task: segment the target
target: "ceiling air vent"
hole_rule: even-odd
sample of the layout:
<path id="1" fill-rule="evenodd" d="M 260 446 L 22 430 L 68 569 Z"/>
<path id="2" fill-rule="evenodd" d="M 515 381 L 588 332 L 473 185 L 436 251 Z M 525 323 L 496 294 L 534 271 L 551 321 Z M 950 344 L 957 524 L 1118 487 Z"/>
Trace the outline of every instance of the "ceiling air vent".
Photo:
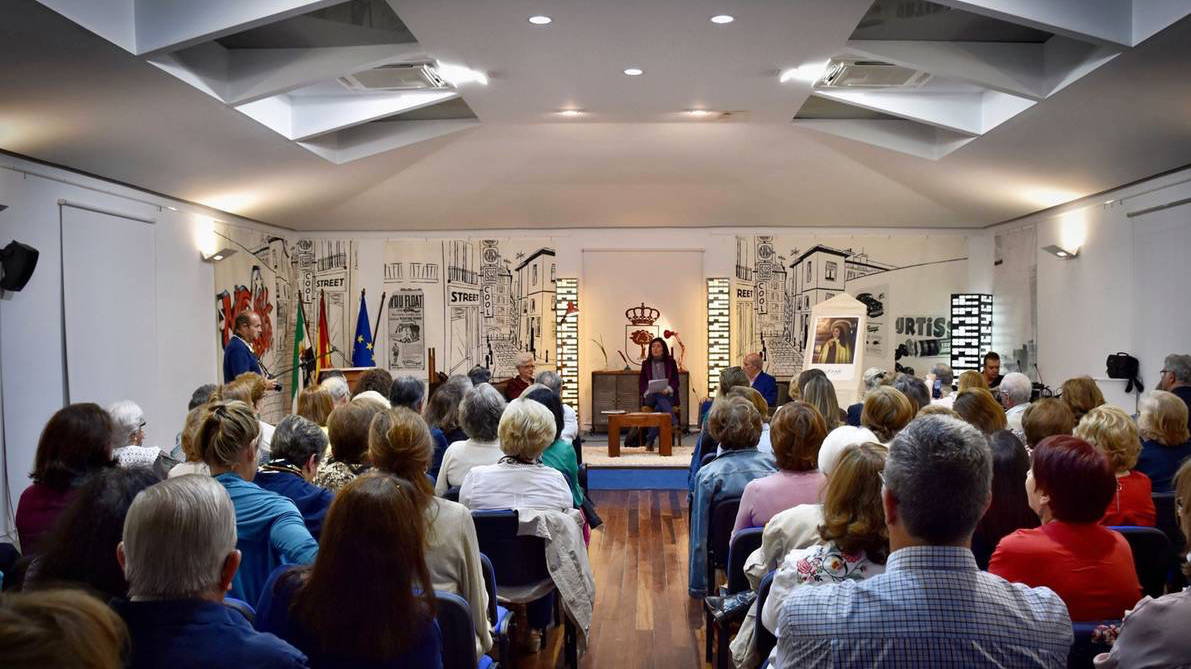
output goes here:
<path id="1" fill-rule="evenodd" d="M 832 60 L 817 85 L 821 87 L 834 88 L 919 87 L 932 77 L 929 73 L 878 61 L 860 60 Z"/>
<path id="2" fill-rule="evenodd" d="M 341 77 L 338 79 L 348 90 L 361 91 L 380 91 L 426 89 L 441 89 L 450 87 L 431 66 L 426 64 L 402 64 L 400 65 L 387 65 Z"/>

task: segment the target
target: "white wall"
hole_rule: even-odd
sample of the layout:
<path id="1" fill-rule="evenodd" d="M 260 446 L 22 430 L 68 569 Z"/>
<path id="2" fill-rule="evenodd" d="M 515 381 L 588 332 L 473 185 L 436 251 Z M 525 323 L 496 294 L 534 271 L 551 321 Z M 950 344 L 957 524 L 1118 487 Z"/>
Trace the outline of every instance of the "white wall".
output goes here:
<path id="1" fill-rule="evenodd" d="M 631 355 L 625 344 L 626 309 L 641 303 L 661 311 L 656 324 L 660 337 L 666 330 L 678 331 L 687 347 L 684 363 L 689 373 L 689 394 L 680 401 L 689 408 L 697 405 L 697 398 L 706 394 L 707 372 L 706 329 L 706 300 L 703 267 L 703 250 L 685 250 L 654 251 L 589 251 L 583 253 L 583 266 L 579 284 L 580 322 L 579 370 L 580 417 L 585 426 L 591 426 L 590 372 L 605 369 L 603 357 L 593 339 L 601 337 L 608 354 L 608 369 L 621 370 L 626 364 L 615 351 L 625 350 L 626 355 Z M 676 343 L 671 339 L 666 342 L 677 359 Z M 697 422 L 697 410 L 688 412 L 690 422 Z"/>
<path id="2" fill-rule="evenodd" d="M 0 247 L 13 238 L 40 250 L 38 266 L 25 290 L 7 294 L 0 302 L 0 380 L 3 392 L 3 445 L 7 475 L 1 483 L 5 510 L 0 526 L 6 535 L 11 529 L 16 500 L 27 484 L 40 431 L 49 417 L 64 404 L 63 332 L 59 200 L 63 199 L 155 221 L 156 284 L 154 305 L 145 312 L 156 314 L 155 323 L 126 322 L 128 328 L 156 328 L 156 345 L 150 350 L 112 350 L 109 355 L 118 358 L 155 357 L 157 390 L 149 396 L 132 398 L 146 410 L 148 443 L 171 448 L 185 416 L 186 403 L 195 386 L 215 380 L 216 358 L 212 266 L 200 261 L 195 240 L 200 210 L 189 205 L 4 155 L 0 160 L 0 204 L 9 205 L 0 215 Z M 126 270 L 119 257 L 111 257 L 95 275 L 95 282 L 105 282 L 104 272 L 118 273 Z M 110 294 L 109 299 L 118 300 L 123 296 Z"/>
<path id="3" fill-rule="evenodd" d="M 1148 389 L 1154 388 L 1165 354 L 1191 352 L 1191 310 L 1187 309 L 1188 259 L 1191 255 L 1191 203 L 1130 219 L 1129 213 L 1191 197 L 1191 169 L 1157 178 L 989 229 L 989 234 L 1027 225 L 1037 225 L 1038 301 L 1038 363 L 1044 381 L 1055 388 L 1066 378 L 1086 374 L 1096 378 L 1109 401 L 1133 412 L 1136 396 L 1124 394 L 1124 382 L 1105 379 L 1105 357 L 1122 350 L 1140 359 L 1142 379 Z M 1063 245 L 1084 238 L 1078 258 L 1062 260 L 1040 249 L 1051 244 Z"/>

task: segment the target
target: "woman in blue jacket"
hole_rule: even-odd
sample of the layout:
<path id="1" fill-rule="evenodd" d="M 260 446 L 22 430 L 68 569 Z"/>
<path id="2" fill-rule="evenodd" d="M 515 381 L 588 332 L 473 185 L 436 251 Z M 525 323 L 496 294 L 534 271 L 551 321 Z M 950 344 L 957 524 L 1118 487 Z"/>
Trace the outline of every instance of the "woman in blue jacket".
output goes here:
<path id="1" fill-rule="evenodd" d="M 209 466 L 211 474 L 228 492 L 236 511 L 237 547 L 242 553 L 241 567 L 235 575 L 230 595 L 251 603 L 259 598 L 264 582 L 275 568 L 282 564 L 310 564 L 318 553 L 318 547 L 293 501 L 252 483 L 256 474 L 260 434 L 259 424 L 251 407 L 239 401 L 213 403 L 201 423 L 196 436 L 196 442 L 205 463 Z"/>

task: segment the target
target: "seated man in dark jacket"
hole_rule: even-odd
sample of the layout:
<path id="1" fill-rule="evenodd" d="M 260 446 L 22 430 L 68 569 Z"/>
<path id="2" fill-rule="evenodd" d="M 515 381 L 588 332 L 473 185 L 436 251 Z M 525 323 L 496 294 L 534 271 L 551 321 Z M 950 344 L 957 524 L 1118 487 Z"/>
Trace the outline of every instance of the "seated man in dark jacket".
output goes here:
<path id="1" fill-rule="evenodd" d="M 222 603 L 241 560 L 236 545 L 236 515 L 228 494 L 219 482 L 207 476 L 185 475 L 159 483 L 140 492 L 129 508 L 117 554 L 129 585 L 129 600 L 114 600 L 112 606 L 127 623 L 131 644 L 130 669 L 165 667 L 176 669 L 219 667 L 246 667 L 280 669 L 308 667 L 307 656 L 275 636 L 255 631 L 242 613 Z"/>
<path id="2" fill-rule="evenodd" d="M 320 535 L 323 519 L 334 497 L 333 492 L 312 483 L 328 443 L 327 435 L 314 421 L 295 415 L 288 415 L 277 425 L 273 437 L 270 460 L 261 467 L 254 480 L 260 487 L 277 493 L 292 500 L 299 510 L 312 537 L 317 540 Z"/>

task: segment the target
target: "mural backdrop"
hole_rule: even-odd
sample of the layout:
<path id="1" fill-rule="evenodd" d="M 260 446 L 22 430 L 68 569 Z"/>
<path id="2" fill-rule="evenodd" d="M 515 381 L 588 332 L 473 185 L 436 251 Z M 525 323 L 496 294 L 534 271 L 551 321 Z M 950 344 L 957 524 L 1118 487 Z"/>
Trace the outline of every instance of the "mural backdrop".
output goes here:
<path id="1" fill-rule="evenodd" d="M 949 353 L 949 293 L 967 283 L 967 241 L 963 236 L 865 236 L 767 235 L 736 237 L 736 260 L 732 291 L 732 342 L 734 363 L 738 364 L 744 354 L 754 351 L 762 354 L 767 372 L 785 379 L 800 373 L 806 348 L 815 344 L 816 332 L 810 322 L 812 306 L 846 291 L 867 306 L 866 332 L 851 335 L 858 345 L 864 345 L 867 366 L 910 368 L 922 375 L 937 361 L 946 361 Z"/>
<path id="2" fill-rule="evenodd" d="M 317 341 L 320 302 L 325 306 L 332 347 L 330 366 L 349 367 L 362 284 L 358 260 L 359 243 L 383 244 L 383 293 L 365 295 L 370 315 L 376 323 L 373 342 L 376 365 L 398 374 L 427 375 L 427 347 L 435 348 L 437 371 L 449 374 L 465 373 L 476 364 L 491 368 L 495 379 L 513 376 L 515 355 L 528 350 L 542 366 L 554 364 L 554 298 L 557 269 L 554 246 L 549 239 L 411 240 L 366 242 L 328 239 L 283 239 L 255 231 L 228 227 L 217 231 L 238 252 L 215 265 L 216 334 L 220 353 L 230 337 L 236 313 L 251 308 L 262 316 L 262 336 L 251 344 L 265 367 L 288 386 L 298 299 L 302 300 L 309 339 Z M 288 388 L 272 400 L 280 411 L 289 397 Z"/>

